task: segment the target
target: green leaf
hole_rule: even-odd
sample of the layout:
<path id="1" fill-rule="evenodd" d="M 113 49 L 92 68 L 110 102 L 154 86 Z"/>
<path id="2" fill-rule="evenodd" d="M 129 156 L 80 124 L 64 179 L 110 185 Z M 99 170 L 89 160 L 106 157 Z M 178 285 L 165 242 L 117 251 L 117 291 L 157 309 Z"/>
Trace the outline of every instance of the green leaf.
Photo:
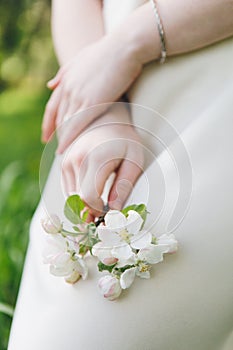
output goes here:
<path id="1" fill-rule="evenodd" d="M 86 222 L 87 216 L 88 218 L 89 210 L 85 210 L 83 213 L 82 218 L 83 221 Z"/>
<path id="2" fill-rule="evenodd" d="M 80 230 L 77 226 L 73 226 L 74 231 L 79 232 L 80 232 Z"/>
<path id="3" fill-rule="evenodd" d="M 118 272 L 122 273 L 128 269 L 130 269 L 136 266 L 134 265 L 126 265 L 120 268 L 116 268 L 116 271 L 120 271 Z"/>
<path id="4" fill-rule="evenodd" d="M 14 311 L 13 307 L 9 306 L 11 305 L 0 303 L 0 312 L 12 317 L 14 312 Z"/>
<path id="5" fill-rule="evenodd" d="M 138 205 L 135 204 L 131 205 L 121 210 L 122 213 L 127 217 L 129 211 L 132 210 L 136 211 L 142 218 L 144 222 L 145 222 L 147 215 L 148 212 L 145 204 L 140 204 Z"/>
<path id="6" fill-rule="evenodd" d="M 73 195 L 67 198 L 64 209 L 64 213 L 68 220 L 75 224 L 75 225 L 80 224 L 83 222 L 83 217 L 82 219 L 81 213 L 85 207 L 85 205 L 84 203 L 79 196 L 80 195 Z"/>
<path id="7" fill-rule="evenodd" d="M 105 271 L 109 271 L 111 273 L 113 269 L 116 265 L 116 263 L 112 265 L 106 265 L 100 261 L 98 264 L 98 268 L 100 272 Z"/>
<path id="8" fill-rule="evenodd" d="M 79 249 L 79 254 L 85 255 L 87 253 L 88 249 L 88 247 L 84 244 L 80 244 Z"/>

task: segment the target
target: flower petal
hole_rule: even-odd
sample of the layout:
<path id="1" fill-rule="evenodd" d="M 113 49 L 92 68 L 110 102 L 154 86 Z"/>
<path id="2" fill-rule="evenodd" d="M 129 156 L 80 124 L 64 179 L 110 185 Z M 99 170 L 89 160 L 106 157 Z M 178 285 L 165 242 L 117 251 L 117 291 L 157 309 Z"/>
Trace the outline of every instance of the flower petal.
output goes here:
<path id="1" fill-rule="evenodd" d="M 50 214 L 47 218 L 42 219 L 41 222 L 43 228 L 46 232 L 51 234 L 55 234 L 60 232 L 62 228 L 62 224 L 58 216 L 54 214 Z"/>
<path id="2" fill-rule="evenodd" d="M 114 258 L 112 254 L 112 248 L 106 248 L 102 242 L 98 242 L 93 246 L 92 251 L 93 256 L 95 256 L 101 261 L 104 263 L 105 263 L 104 260 L 106 259 L 110 259 Z"/>
<path id="3" fill-rule="evenodd" d="M 175 234 L 168 234 L 170 235 L 164 234 L 157 238 L 157 241 L 158 245 L 166 245 L 167 247 L 167 253 L 175 253 L 177 251 L 178 247 L 178 243 L 174 235 Z"/>
<path id="4" fill-rule="evenodd" d="M 137 261 L 136 255 L 134 252 L 131 257 L 127 259 L 120 258 L 122 259 L 118 260 L 117 265 L 118 268 L 125 267 L 123 266 L 130 265 L 134 265 Z"/>
<path id="5" fill-rule="evenodd" d="M 139 231 L 143 223 L 143 219 L 142 218 L 136 211 L 132 210 L 131 209 L 128 213 L 127 222 L 126 228 L 129 233 L 133 234 L 137 234 Z"/>
<path id="6" fill-rule="evenodd" d="M 136 267 L 128 269 L 127 270 L 123 272 L 120 278 L 120 284 L 122 289 L 125 289 L 129 288 L 132 284 L 134 280 L 136 272 Z"/>
<path id="7" fill-rule="evenodd" d="M 136 275 L 139 277 L 145 279 L 149 279 L 150 277 L 150 271 L 148 271 L 140 272 L 137 268 Z"/>
<path id="8" fill-rule="evenodd" d="M 66 252 L 64 253 L 59 254 L 54 258 L 53 263 L 53 265 L 59 268 L 60 267 L 65 266 L 63 265 L 70 264 L 68 263 L 72 260 L 71 259 L 70 253 Z"/>
<path id="9" fill-rule="evenodd" d="M 75 261 L 74 266 L 75 271 L 76 271 L 81 275 L 83 280 L 85 280 L 87 278 L 88 274 L 88 268 L 85 262 L 82 258 L 79 258 Z"/>
<path id="10" fill-rule="evenodd" d="M 111 250 L 112 256 L 113 256 L 119 260 L 119 263 L 122 260 L 126 260 L 131 258 L 132 257 L 134 253 L 132 251 L 131 247 L 127 244 L 122 244 L 115 247 Z"/>
<path id="11" fill-rule="evenodd" d="M 70 275 L 73 271 L 73 266 L 74 266 L 72 261 L 70 259 L 66 264 L 58 266 L 54 265 L 50 265 L 50 273 L 56 276 L 66 276 Z"/>
<path id="12" fill-rule="evenodd" d="M 110 247 L 111 247 L 120 243 L 121 239 L 119 235 L 113 230 L 105 226 L 101 225 L 102 226 L 98 226 L 97 231 L 99 239 L 103 242 L 104 242 L 105 246 Z"/>
<path id="13" fill-rule="evenodd" d="M 143 260 L 151 264 L 155 264 L 160 262 L 163 261 L 163 254 L 166 253 L 167 249 L 167 247 L 165 246 L 155 245 L 151 244 L 145 248 L 141 249 L 138 254 L 138 258 L 141 260 Z"/>
<path id="14" fill-rule="evenodd" d="M 58 235 L 49 235 L 51 236 L 46 236 L 45 243 L 43 249 L 43 254 L 44 262 L 46 263 L 50 263 L 51 259 L 55 258 L 53 257 L 63 252 L 66 252 L 67 248 L 66 241 L 62 236 Z"/>
<path id="15" fill-rule="evenodd" d="M 105 219 L 104 217 L 106 227 L 110 228 L 111 229 L 121 229 L 126 226 L 127 222 L 126 218 L 124 214 L 117 210 L 111 210 L 105 215 Z"/>
<path id="16" fill-rule="evenodd" d="M 132 248 L 137 249 L 141 249 L 147 247 L 151 242 L 152 238 L 152 234 L 150 232 L 142 231 L 132 237 L 131 240 L 130 244 Z"/>

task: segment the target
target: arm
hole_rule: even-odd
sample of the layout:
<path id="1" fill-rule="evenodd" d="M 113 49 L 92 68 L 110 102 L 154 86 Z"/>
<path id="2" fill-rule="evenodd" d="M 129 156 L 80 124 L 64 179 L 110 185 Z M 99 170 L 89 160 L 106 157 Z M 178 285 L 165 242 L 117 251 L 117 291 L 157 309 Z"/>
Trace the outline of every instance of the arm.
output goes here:
<path id="1" fill-rule="evenodd" d="M 52 33 L 55 50 L 60 65 L 63 65 L 71 59 L 83 48 L 101 38 L 104 34 L 104 29 L 102 15 L 102 1 L 98 0 L 69 0 L 69 2 L 62 0 L 52 0 Z"/>
<path id="2" fill-rule="evenodd" d="M 67 67 L 68 63 L 80 50 L 101 38 L 104 34 L 103 20 L 102 15 L 102 1 L 98 0 L 70 0 L 68 5 L 64 0 L 52 0 L 52 31 L 55 50 L 59 63 L 64 67 Z M 63 69 L 58 71 L 56 83 L 52 88 L 56 88 L 52 94 L 46 106 L 42 126 L 42 140 L 47 142 L 55 130 L 57 126 L 62 119 L 66 110 L 67 104 L 64 88 L 60 83 L 64 68 Z"/>
<path id="3" fill-rule="evenodd" d="M 97 104 L 111 103 L 119 99 L 128 89 L 140 73 L 144 64 L 160 57 L 160 40 L 153 9 L 149 2 L 141 6 L 130 15 L 126 19 L 115 31 L 102 37 L 79 52 L 65 69 L 61 69 L 50 84 L 50 88 L 56 88 L 48 104 L 45 114 L 43 140 L 47 141 L 57 126 L 61 125 L 65 115 L 69 117 L 80 111 Z M 233 18 L 232 14 L 233 0 L 175 0 L 157 0 L 158 8 L 164 25 L 168 55 L 174 55 L 192 51 L 233 35 Z M 59 151 L 62 152 L 92 121 L 103 113 L 102 109 L 97 110 L 87 117 L 84 112 L 80 117 L 78 124 L 69 131 L 64 138 L 59 140 Z"/>
<path id="4" fill-rule="evenodd" d="M 171 56 L 188 52 L 204 47 L 233 35 L 233 0 L 175 0 L 157 0 L 158 10 L 163 23 L 165 34 L 168 57 Z M 133 12 L 114 34 L 116 42 L 127 32 L 129 44 L 142 64 L 152 61 L 160 56 L 160 40 L 151 3 L 147 3 Z"/>
<path id="5" fill-rule="evenodd" d="M 109 198 L 109 203 L 112 208 L 120 208 L 128 196 L 133 186 L 142 170 L 143 160 L 143 155 L 139 138 L 130 123 L 130 116 L 128 111 L 123 104 L 115 104 L 110 111 L 91 124 L 92 130 L 81 136 L 70 149 L 62 168 L 64 182 L 67 192 L 74 191 L 80 193 L 83 199 L 92 209 L 92 214 L 99 215 L 102 211 L 103 203 L 100 197 L 107 179 L 114 170 L 116 175 L 111 188 Z M 68 5 L 64 0 L 53 0 L 52 5 L 52 30 L 55 49 L 59 63 L 66 66 L 72 59 L 76 55 L 86 47 L 99 40 L 104 34 L 101 1 L 95 0 L 70 0 Z M 44 129 L 46 126 L 45 121 L 49 122 L 50 127 L 49 134 L 55 126 L 55 118 L 58 117 L 56 108 L 51 110 L 51 101 L 47 105 L 46 113 L 49 119 L 43 121 Z M 58 84 L 52 95 L 55 99 L 60 100 L 64 95 L 64 91 Z M 81 164 L 87 164 L 84 179 L 82 176 L 83 173 Z M 111 147 L 113 142 L 118 142 L 119 148 Z M 94 56 L 90 56 L 90 63 L 92 64 Z M 88 60 L 84 60 L 84 68 L 87 61 Z M 71 76 L 73 71 L 71 68 Z"/>

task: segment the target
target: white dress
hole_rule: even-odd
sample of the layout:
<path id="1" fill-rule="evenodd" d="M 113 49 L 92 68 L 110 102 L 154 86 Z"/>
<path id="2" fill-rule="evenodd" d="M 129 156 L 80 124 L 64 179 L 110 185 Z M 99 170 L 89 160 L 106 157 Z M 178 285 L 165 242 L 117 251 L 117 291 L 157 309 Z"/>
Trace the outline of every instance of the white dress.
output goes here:
<path id="1" fill-rule="evenodd" d="M 156 233 L 174 232 L 179 242 L 179 251 L 174 255 L 166 256 L 165 261 L 155 266 L 150 280 L 138 279 L 122 298 L 114 302 L 104 299 L 96 288 L 99 275 L 93 262 L 89 262 L 90 274 L 88 279 L 71 286 L 62 279 L 49 275 L 48 266 L 43 264 L 41 255 L 43 235 L 40 222 L 46 208 L 42 199 L 32 220 L 29 246 L 9 343 L 9 350 L 93 350 L 120 350 L 228 350 L 233 348 L 233 281 L 232 277 L 233 217 L 232 213 L 233 203 L 232 189 L 233 168 L 232 159 L 233 133 L 233 39 L 229 39 L 199 51 L 170 59 L 162 66 L 155 63 L 148 65 L 130 92 L 130 99 L 135 104 L 132 110 L 135 125 L 139 127 L 148 151 L 150 165 L 135 187 L 129 202 L 146 201 L 150 214 L 147 226 Z M 60 187 L 59 159 L 55 159 L 43 196 L 47 210 L 61 214 L 64 202 L 64 197 Z M 104 9 L 107 29 L 111 31 L 111 24 L 117 25 L 125 15 L 144 1 L 129 1 L 106 0 Z M 161 115 L 152 111 L 157 110 Z"/>

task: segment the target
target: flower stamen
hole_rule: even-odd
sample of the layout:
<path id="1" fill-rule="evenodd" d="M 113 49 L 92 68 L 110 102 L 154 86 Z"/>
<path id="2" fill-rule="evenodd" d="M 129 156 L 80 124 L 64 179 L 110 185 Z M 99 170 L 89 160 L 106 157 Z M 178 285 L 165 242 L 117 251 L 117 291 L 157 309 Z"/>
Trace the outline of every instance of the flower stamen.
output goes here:
<path id="1" fill-rule="evenodd" d="M 129 233 L 126 229 L 124 229 L 120 231 L 119 234 L 119 235 L 123 241 L 124 240 L 126 243 L 130 244 L 130 239 L 132 235 L 130 234 Z"/>

